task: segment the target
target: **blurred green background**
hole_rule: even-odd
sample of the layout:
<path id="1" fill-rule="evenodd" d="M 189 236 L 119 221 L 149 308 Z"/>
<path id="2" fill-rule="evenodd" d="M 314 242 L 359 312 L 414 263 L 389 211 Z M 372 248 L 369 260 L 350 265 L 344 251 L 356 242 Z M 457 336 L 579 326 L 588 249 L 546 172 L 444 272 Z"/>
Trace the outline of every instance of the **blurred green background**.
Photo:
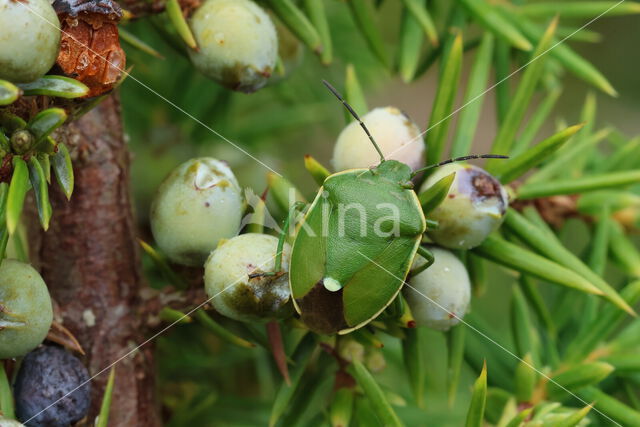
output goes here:
<path id="1" fill-rule="evenodd" d="M 288 178 L 310 196 L 316 187 L 303 166 L 303 155 L 309 153 L 328 166 L 333 144 L 345 121 L 341 106 L 320 83 L 325 78 L 341 89 L 347 62 L 355 65 L 371 107 L 393 105 L 404 110 L 420 125 L 426 127 L 438 78 L 437 64 L 409 86 L 383 70 L 367 48 L 342 1 L 328 1 L 336 59 L 330 67 L 323 67 L 308 51 L 289 77 L 251 95 L 231 92 L 197 74 L 187 60 L 162 39 L 147 20 L 128 24 L 126 28 L 161 52 L 166 58 L 161 60 L 126 46 L 129 66 L 133 66 L 132 77 L 126 80 L 121 90 L 126 133 L 134 157 L 132 181 L 138 222 L 143 238 L 150 240 L 147 215 L 154 192 L 163 178 L 177 165 L 194 156 L 211 156 L 227 161 L 232 167 L 241 184 L 260 194 L 265 188 L 267 169 L 171 105 L 176 105 Z M 263 349 L 245 350 L 225 345 L 195 325 L 176 327 L 159 340 L 159 373 L 163 402 L 171 412 L 171 426 L 265 425 L 280 380 L 269 355 Z M 608 77 L 620 94 L 617 100 L 598 93 L 599 126 L 612 124 L 629 136 L 640 133 L 640 83 L 638 47 L 640 40 L 640 27 L 636 16 L 601 19 L 588 27 L 602 35 L 601 43 L 571 43 L 574 48 L 588 59 Z M 423 330 L 430 340 L 427 404 L 424 412 L 411 405 L 397 409 L 410 425 L 428 425 L 457 426 L 464 422 L 470 386 L 478 372 L 468 368 L 464 371 L 458 398 L 451 409 L 446 401 L 445 376 L 445 344 L 442 334 Z M 487 294 L 473 301 L 473 311 L 487 321 L 490 334 L 509 347 L 507 273 L 493 269 Z M 398 340 L 387 340 L 384 352 L 388 367 L 376 377 L 400 398 L 410 400 Z M 588 87 L 567 75 L 563 94 L 553 116 L 555 120 L 576 123 Z M 474 145 L 474 153 L 486 153 L 495 134 L 495 107 L 493 93 L 488 93 L 480 102 L 484 103 L 480 127 Z M 397 45 L 400 1 L 387 1 L 382 6 L 382 26 L 390 48 Z M 580 225 L 569 223 L 564 231 L 570 246 L 578 251 L 587 243 L 580 240 Z M 312 397 L 312 390 L 331 387 L 327 380 L 317 379 L 304 394 Z M 557 123 L 550 119 L 540 132 L 539 137 L 551 135 Z M 474 53 L 466 54 L 463 69 L 467 73 Z M 162 282 L 151 276 L 153 286 L 163 286 Z M 326 402 L 309 402 L 321 409 Z M 515 86 L 518 76 L 505 84 Z M 576 28 L 584 22 L 572 22 Z M 309 410 L 309 418 L 318 412 Z"/>

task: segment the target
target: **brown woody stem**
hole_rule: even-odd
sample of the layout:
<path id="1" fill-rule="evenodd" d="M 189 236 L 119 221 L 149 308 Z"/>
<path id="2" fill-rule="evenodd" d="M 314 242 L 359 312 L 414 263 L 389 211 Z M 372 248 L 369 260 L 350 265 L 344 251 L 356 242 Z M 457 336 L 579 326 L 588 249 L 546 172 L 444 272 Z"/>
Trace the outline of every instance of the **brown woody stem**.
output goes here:
<path id="1" fill-rule="evenodd" d="M 61 192 L 52 186 L 51 199 L 54 213 L 49 232 L 42 232 L 37 223 L 37 216 L 31 213 L 30 242 L 31 261 L 39 268 L 60 310 L 60 322 L 72 332 L 86 352 L 86 363 L 92 375 L 104 370 L 144 340 L 142 325 L 140 289 L 145 285 L 141 276 L 129 187 L 129 174 L 130 156 L 124 141 L 119 102 L 113 95 L 88 114 L 65 128 L 58 138 L 74 149 L 75 191 L 69 203 Z M 161 424 L 155 398 L 153 344 L 149 344 L 118 363 L 109 422 L 109 426 L 157 426 Z M 89 416 L 92 421 L 99 410 L 109 370 L 92 380 L 92 404 Z"/>

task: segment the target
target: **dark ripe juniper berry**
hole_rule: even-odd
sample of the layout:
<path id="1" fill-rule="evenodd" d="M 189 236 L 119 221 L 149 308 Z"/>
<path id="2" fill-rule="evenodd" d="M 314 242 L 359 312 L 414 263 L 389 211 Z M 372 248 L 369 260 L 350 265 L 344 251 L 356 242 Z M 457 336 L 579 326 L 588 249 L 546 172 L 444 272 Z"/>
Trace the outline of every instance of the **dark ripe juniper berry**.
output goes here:
<path id="1" fill-rule="evenodd" d="M 43 346 L 27 355 L 23 360 L 14 386 L 17 418 L 30 427 L 65 427 L 85 417 L 89 409 L 90 403 L 90 382 L 74 391 L 72 391 L 89 380 L 89 374 L 86 368 L 80 360 L 60 347 L 50 346 Z"/>

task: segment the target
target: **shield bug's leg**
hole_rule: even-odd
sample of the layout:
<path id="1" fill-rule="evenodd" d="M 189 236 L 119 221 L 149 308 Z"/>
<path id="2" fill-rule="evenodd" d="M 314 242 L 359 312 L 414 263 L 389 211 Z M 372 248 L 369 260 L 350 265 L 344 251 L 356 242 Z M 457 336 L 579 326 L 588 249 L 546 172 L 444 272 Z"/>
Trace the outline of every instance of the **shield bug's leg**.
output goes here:
<path id="1" fill-rule="evenodd" d="M 365 132 L 369 138 L 369 139 L 378 153 L 380 157 L 380 161 L 381 163 L 385 161 L 384 155 L 367 127 L 354 110 L 347 102 L 341 94 L 329 83 L 325 80 L 323 80 L 323 84 L 329 89 L 336 98 L 338 98 L 349 112 L 358 122 Z"/>
<path id="2" fill-rule="evenodd" d="M 412 173 L 412 177 L 414 177 L 421 172 L 422 172 L 452 163 L 470 160 L 475 159 L 509 159 L 509 156 L 493 154 L 485 154 L 481 155 L 472 155 L 454 158 L 449 159 L 438 163 L 426 166 L 417 170 Z"/>
<path id="3" fill-rule="evenodd" d="M 294 217 L 298 209 L 302 209 L 307 205 L 303 202 L 297 202 L 292 205 L 286 218 L 281 232 L 279 238 L 275 263 L 274 271 L 270 272 L 261 273 L 248 276 L 251 278 L 266 276 L 273 276 L 279 274 L 281 270 L 282 266 L 282 257 L 284 245 L 291 223 L 292 218 Z"/>
<path id="4" fill-rule="evenodd" d="M 434 263 L 435 259 L 432 253 L 427 249 L 425 247 L 419 246 L 417 251 L 420 256 L 424 258 L 426 262 L 422 265 L 410 271 L 410 276 L 414 276 L 421 273 L 429 267 Z"/>

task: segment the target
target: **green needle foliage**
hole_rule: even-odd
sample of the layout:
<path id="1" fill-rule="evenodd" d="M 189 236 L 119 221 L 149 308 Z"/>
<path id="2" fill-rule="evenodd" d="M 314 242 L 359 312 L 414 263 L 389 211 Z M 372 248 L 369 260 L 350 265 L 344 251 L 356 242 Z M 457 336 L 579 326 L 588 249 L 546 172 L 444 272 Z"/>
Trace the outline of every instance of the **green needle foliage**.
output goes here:
<path id="1" fill-rule="evenodd" d="M 468 271 L 472 292 L 469 313 L 451 313 L 461 321 L 444 333 L 421 326 L 402 292 L 364 327 L 346 335 L 328 336 L 312 333 L 296 315 L 278 321 L 275 327 L 226 319 L 206 305 L 190 314 L 164 306 L 155 320 L 173 326 L 158 341 L 160 394 L 169 425 L 369 426 L 373 425 L 570 426 L 640 426 L 640 320 L 636 317 L 640 300 L 640 251 L 635 238 L 640 227 L 640 136 L 628 136 L 599 119 L 599 100 L 619 93 L 603 72 L 574 49 L 574 42 L 593 43 L 601 39 L 589 21 L 640 13 L 638 2 L 583 1 L 385 0 L 258 0 L 300 54 L 290 61 L 280 52 L 277 66 L 266 87 L 251 96 L 233 93 L 196 74 L 186 52 L 197 47 L 183 1 L 169 0 L 164 14 L 122 24 L 121 36 L 136 77 L 190 115 L 182 115 L 130 79 L 120 87 L 126 131 L 136 156 L 133 179 L 140 224 L 145 230 L 152 192 L 178 159 L 214 155 L 229 162 L 242 183 L 263 196 L 246 211 L 254 221 L 243 230 L 263 234 L 270 222 L 282 224 L 292 201 L 309 202 L 332 171 L 328 166 L 330 142 L 353 116 L 340 117 L 339 104 L 319 83 L 324 78 L 337 86 L 358 116 L 385 102 L 380 91 L 388 82 L 417 91 L 419 79 L 432 79 L 433 91 L 414 94 L 429 116 L 413 117 L 424 132 L 415 142 L 426 146 L 425 166 L 453 157 L 488 153 L 510 156 L 486 161 L 485 168 L 505 186 L 511 200 L 502 225 L 477 247 L 454 252 Z M 9 172 L 0 184 L 0 259 L 10 250 L 23 255 L 20 229 L 25 203 L 34 203 L 43 229 L 47 229 L 53 215 L 49 194 L 53 174 L 64 196 L 73 197 L 73 149 L 55 141 L 56 129 L 82 112 L 63 108 L 90 90 L 73 78 L 48 75 L 28 84 L 0 81 L 0 153 Z M 194 272 L 175 268 L 162 252 L 141 240 L 145 273 L 153 288 L 169 287 L 179 295 L 188 288 Z M 420 193 L 420 175 L 413 184 L 429 230 L 441 225 L 430 216 L 452 193 L 457 173 L 451 173 Z M 557 108 L 563 96 L 576 89 L 566 81 L 576 78 L 587 88 L 582 108 L 562 116 Z M 58 100 L 27 119 L 13 113 L 11 106 L 30 95 Z M 9 381 L 0 360 L 0 418 L 15 416 Z M 107 426 L 115 381 L 112 370 L 96 425 Z M 273 169 L 270 173 L 211 133 L 207 127 L 229 138 Z M 480 148 L 478 134 L 487 129 L 493 132 L 490 148 Z M 431 274 L 429 268 L 413 267 L 408 278 Z M 420 243 L 425 251 L 433 242 L 426 236 Z M 5 326 L 0 306 L 0 331 Z"/>
<path id="2" fill-rule="evenodd" d="M 612 127 L 602 127 L 597 114 L 597 97 L 589 92 L 580 115 L 559 118 L 556 109 L 567 72 L 608 96 L 617 93 L 605 76 L 571 47 L 572 41 L 597 41 L 600 36 L 591 29 L 575 30 L 613 6 L 615 2 L 491 2 L 483 0 L 382 2 L 350 0 L 343 3 L 264 1 L 311 52 L 300 73 L 254 96 L 257 102 L 274 101 L 288 112 L 255 110 L 243 97 L 230 100 L 221 92 L 210 105 L 195 103 L 196 111 L 217 113 L 216 129 L 252 142 L 258 152 L 268 154 L 278 135 L 313 126 L 314 120 L 336 116 L 337 104 L 314 84 L 319 75 L 335 83 L 359 116 L 373 108 L 371 92 L 394 72 L 408 85 L 428 72 L 437 79 L 436 90 L 424 99 L 431 105 L 428 121 L 422 123 L 428 163 L 479 152 L 474 144 L 486 110 L 498 111 L 492 153 L 510 155 L 510 160 L 488 160 L 486 168 L 508 187 L 512 203 L 502 227 L 477 248 L 457 253 L 468 269 L 473 288 L 472 311 L 447 333 L 408 328 L 414 319 L 404 299 L 397 299 L 367 327 L 344 337 L 317 336 L 306 331 L 296 319 L 280 323 L 291 384 L 280 378 L 262 327 L 243 325 L 198 311 L 194 326 L 185 322 L 180 329 L 226 345 L 213 361 L 207 352 L 176 333 L 163 340 L 161 375 L 167 388 L 187 383 L 197 391 L 187 401 L 166 397 L 177 422 L 204 420 L 208 414 L 220 414 L 229 425 L 248 423 L 250 416 L 229 408 L 228 390 L 234 393 L 238 409 L 253 401 L 256 416 L 270 425 L 442 425 L 555 426 L 639 424 L 640 324 L 635 317 L 639 298 L 640 254 L 629 232 L 640 225 L 640 138 L 625 137 Z M 292 191 L 297 201 L 312 200 L 315 190 L 331 172 L 317 155 L 305 156 L 304 165 L 312 180 L 299 173 L 302 162 L 294 164 L 281 176 L 269 173 L 267 207 L 276 207 L 283 221 Z M 454 179 L 452 173 L 418 196 L 429 226 L 437 226 L 428 217 L 446 197 Z M 220 372 L 228 365 L 256 367 L 259 397 L 231 386 L 233 372 Z M 160 253 L 149 251 L 150 269 L 172 277 Z M 605 17 L 639 13 L 636 4 L 614 7 Z M 182 138 L 206 140 L 199 130 L 185 123 Z M 397 16 L 397 45 L 383 20 Z M 168 361 L 183 344 L 197 355 Z M 205 371 L 220 377 L 214 387 L 195 377 Z M 238 113 L 252 123 L 251 128 L 230 125 Z M 578 232 L 588 247 L 580 249 L 570 240 Z M 184 368 L 192 377 L 186 381 L 171 379 Z M 212 391 L 221 394 L 212 401 L 203 397 Z M 202 367 L 187 366 L 188 360 L 198 360 Z M 239 343 L 257 343 L 254 349 L 243 348 Z M 191 91 L 188 84 L 174 95 Z"/>

